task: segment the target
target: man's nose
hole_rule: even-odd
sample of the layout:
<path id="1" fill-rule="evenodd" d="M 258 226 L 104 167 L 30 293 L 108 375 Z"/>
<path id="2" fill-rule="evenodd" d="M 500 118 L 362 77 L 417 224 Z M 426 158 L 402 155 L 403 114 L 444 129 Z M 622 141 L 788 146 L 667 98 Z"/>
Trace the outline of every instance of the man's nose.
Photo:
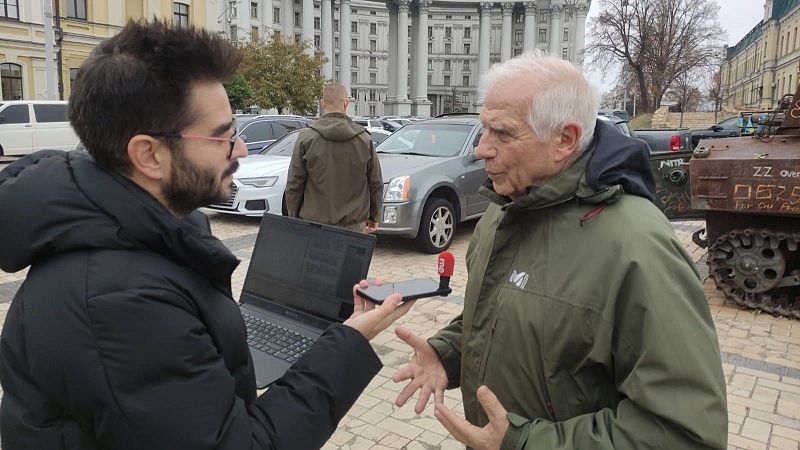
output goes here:
<path id="1" fill-rule="evenodd" d="M 494 147 L 491 142 L 490 138 L 488 137 L 488 133 L 484 133 L 481 137 L 479 141 L 478 145 L 475 150 L 475 154 L 476 158 L 482 160 L 490 158 L 494 156 Z"/>
<path id="2" fill-rule="evenodd" d="M 234 147 L 233 152 L 230 159 L 234 161 L 240 158 L 245 157 L 248 155 L 247 145 L 241 137 L 237 137 Z"/>

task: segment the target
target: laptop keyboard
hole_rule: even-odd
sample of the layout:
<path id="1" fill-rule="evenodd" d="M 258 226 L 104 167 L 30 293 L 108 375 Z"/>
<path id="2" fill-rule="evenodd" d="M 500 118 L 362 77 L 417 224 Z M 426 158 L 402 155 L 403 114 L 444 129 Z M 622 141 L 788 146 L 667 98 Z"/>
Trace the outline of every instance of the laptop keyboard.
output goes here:
<path id="1" fill-rule="evenodd" d="M 286 328 L 243 313 L 244 320 L 247 330 L 247 341 L 249 345 L 292 364 L 296 361 L 314 344 L 312 340 Z"/>

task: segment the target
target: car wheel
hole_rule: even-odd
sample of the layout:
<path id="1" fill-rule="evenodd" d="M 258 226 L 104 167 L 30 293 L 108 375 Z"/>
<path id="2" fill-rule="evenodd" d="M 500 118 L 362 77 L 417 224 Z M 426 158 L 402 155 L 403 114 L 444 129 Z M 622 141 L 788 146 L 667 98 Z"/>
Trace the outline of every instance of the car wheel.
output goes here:
<path id="1" fill-rule="evenodd" d="M 420 227 L 417 235 L 416 242 L 419 249 L 424 252 L 432 254 L 440 252 L 447 249 L 451 244 L 455 234 L 456 228 L 456 218 L 453 206 L 449 201 L 441 198 L 430 198 L 424 209 L 420 223 Z"/>

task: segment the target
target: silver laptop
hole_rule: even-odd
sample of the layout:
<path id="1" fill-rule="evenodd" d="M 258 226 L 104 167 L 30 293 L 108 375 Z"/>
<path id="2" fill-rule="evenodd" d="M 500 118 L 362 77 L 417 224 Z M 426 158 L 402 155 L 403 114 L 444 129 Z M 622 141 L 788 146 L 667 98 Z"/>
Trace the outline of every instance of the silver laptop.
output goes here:
<path id="1" fill-rule="evenodd" d="M 248 343 L 253 360 L 258 388 L 264 388 L 282 376 L 289 367 L 305 352 L 330 324 L 346 320 L 353 311 L 352 286 L 367 275 L 376 240 L 375 236 L 271 214 L 264 214 L 249 265 L 240 299 L 242 313 L 247 327 Z"/>

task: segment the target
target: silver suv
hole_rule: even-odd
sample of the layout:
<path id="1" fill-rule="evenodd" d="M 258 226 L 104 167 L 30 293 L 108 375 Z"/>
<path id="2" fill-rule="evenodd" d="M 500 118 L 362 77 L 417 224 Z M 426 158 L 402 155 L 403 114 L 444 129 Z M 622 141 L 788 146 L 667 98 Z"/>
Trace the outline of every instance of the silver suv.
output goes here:
<path id="1" fill-rule="evenodd" d="M 421 122 L 412 123 L 398 130 L 381 143 L 376 149 L 380 159 L 384 182 L 384 201 L 379 233 L 414 238 L 420 250 L 429 253 L 435 253 L 447 249 L 452 242 L 458 223 L 481 216 L 488 207 L 488 199 L 478 194 L 478 189 L 487 177 L 483 161 L 476 158 L 474 152 L 483 130 L 477 115 L 460 113 L 441 116 Z"/>

